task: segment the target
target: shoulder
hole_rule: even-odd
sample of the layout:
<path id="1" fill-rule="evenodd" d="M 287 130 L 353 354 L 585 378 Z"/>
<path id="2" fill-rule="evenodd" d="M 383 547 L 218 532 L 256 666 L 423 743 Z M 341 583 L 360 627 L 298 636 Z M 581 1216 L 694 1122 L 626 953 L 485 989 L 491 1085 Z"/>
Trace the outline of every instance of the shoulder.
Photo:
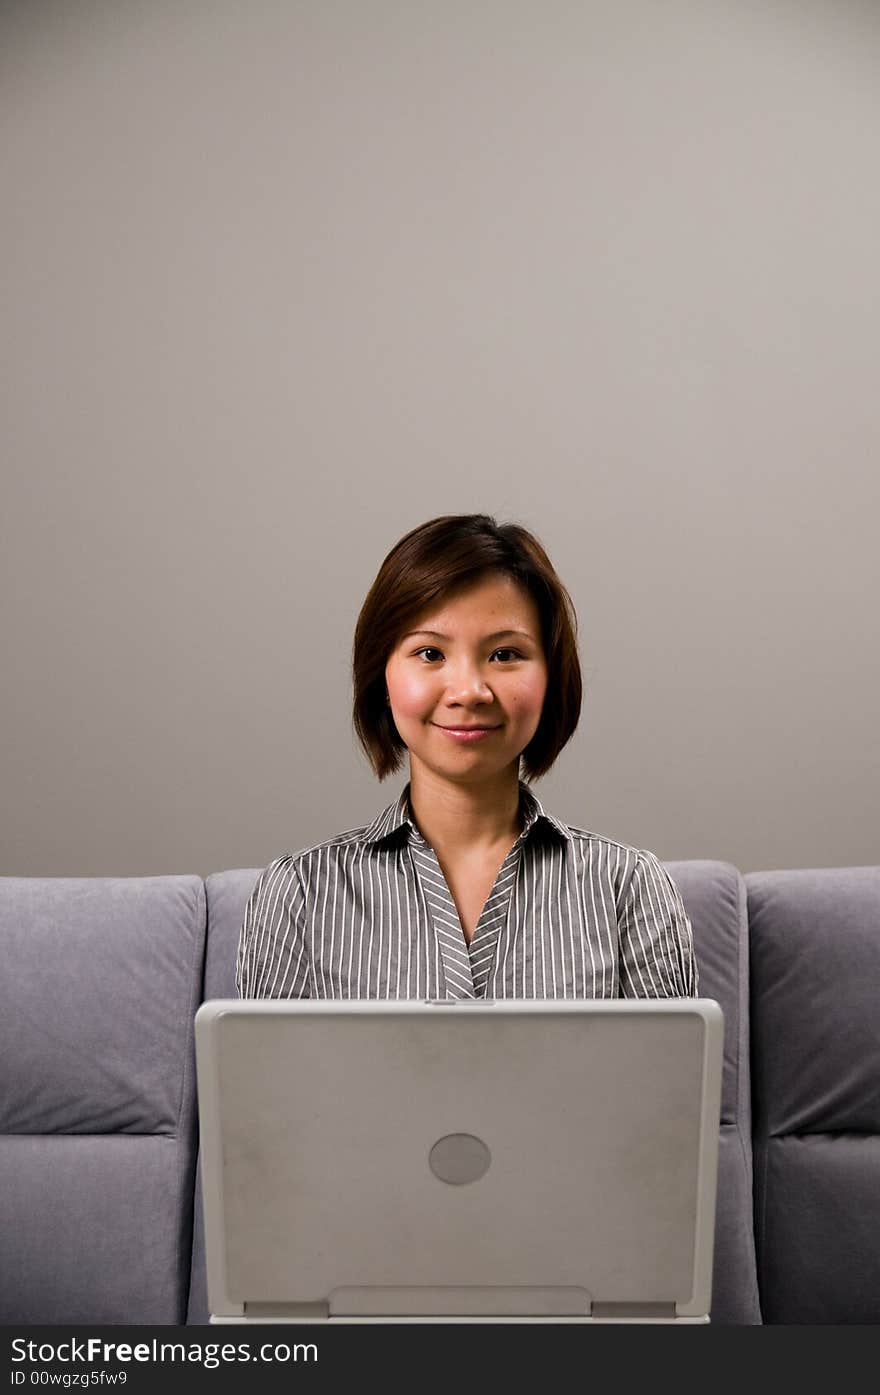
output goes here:
<path id="1" fill-rule="evenodd" d="M 570 838 L 572 845 L 580 855 L 590 860 L 599 860 L 622 866 L 634 866 L 638 859 L 646 856 L 645 851 L 615 838 L 587 828 L 556 820 L 557 825 L 563 828 Z"/>
<path id="2" fill-rule="evenodd" d="M 371 825 L 365 824 L 357 828 L 344 831 L 295 851 L 279 855 L 262 871 L 259 878 L 260 882 L 276 882 L 286 878 L 288 882 L 292 882 L 298 872 L 300 873 L 313 862 L 321 861 L 325 854 L 329 857 L 338 851 L 355 848 L 359 844 L 366 846 L 365 836 Z"/>
<path id="3" fill-rule="evenodd" d="M 593 886 L 597 883 L 612 886 L 617 904 L 622 908 L 640 888 L 665 887 L 670 882 L 669 875 L 659 858 L 652 851 L 582 826 L 566 823 L 561 825 L 570 836 L 570 846 L 574 852 L 574 865 L 580 872 L 583 880 Z"/>
<path id="4" fill-rule="evenodd" d="M 650 850 L 632 845 L 608 835 L 599 832 L 556 820 L 557 824 L 566 830 L 575 845 L 585 852 L 590 852 L 633 866 L 640 865 L 640 870 L 651 871 L 663 865 L 658 856 Z"/>

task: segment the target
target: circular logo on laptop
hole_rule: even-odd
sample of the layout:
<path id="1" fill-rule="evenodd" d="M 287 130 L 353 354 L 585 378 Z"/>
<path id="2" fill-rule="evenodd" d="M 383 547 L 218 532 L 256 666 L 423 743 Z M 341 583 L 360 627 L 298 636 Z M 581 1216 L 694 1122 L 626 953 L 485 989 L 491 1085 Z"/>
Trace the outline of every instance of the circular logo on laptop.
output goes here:
<path id="1" fill-rule="evenodd" d="M 465 1133 L 455 1133 L 440 1138 L 432 1147 L 429 1154 L 429 1165 L 436 1178 L 452 1185 L 461 1185 L 475 1181 L 484 1175 L 491 1163 L 491 1155 L 487 1146 L 479 1137 Z"/>

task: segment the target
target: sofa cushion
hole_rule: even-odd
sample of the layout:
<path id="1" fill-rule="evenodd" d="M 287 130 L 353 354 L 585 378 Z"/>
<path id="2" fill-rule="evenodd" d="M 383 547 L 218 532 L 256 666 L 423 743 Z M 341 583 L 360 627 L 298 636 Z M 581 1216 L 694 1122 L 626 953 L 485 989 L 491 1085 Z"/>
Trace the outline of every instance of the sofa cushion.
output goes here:
<path id="1" fill-rule="evenodd" d="M 263 869 L 236 869 L 210 875 L 205 884 L 209 931 L 205 958 L 204 999 L 236 998 L 235 969 L 239 935 L 248 899 Z M 204 1324 L 209 1321 L 201 1176 L 199 1168 L 196 1180 L 191 1279 L 186 1322 L 192 1324 Z"/>
<path id="2" fill-rule="evenodd" d="M 756 1239 L 759 1277 L 765 1321 L 776 1323 L 880 1323 L 880 911 L 880 866 L 753 872 L 746 877 L 750 919 Z"/>
<path id="3" fill-rule="evenodd" d="M 0 948 L 5 969 L 0 980 L 0 1232 L 4 1237 L 4 1263 L 0 1272 L 0 1322 L 60 1324 L 75 1322 L 178 1323 L 184 1320 L 189 1272 L 196 1137 L 193 1017 L 201 995 L 206 922 L 204 884 L 197 875 L 137 878 L 0 878 Z"/>
<path id="4" fill-rule="evenodd" d="M 693 860 L 664 863 L 679 889 L 692 925 L 699 978 L 698 996 L 717 1000 L 724 1014 L 724 1048 L 711 1318 L 714 1324 L 757 1324 L 761 1322 L 754 1240 L 751 1135 L 748 929 L 746 889 L 740 871 L 730 863 L 712 860 Z"/>

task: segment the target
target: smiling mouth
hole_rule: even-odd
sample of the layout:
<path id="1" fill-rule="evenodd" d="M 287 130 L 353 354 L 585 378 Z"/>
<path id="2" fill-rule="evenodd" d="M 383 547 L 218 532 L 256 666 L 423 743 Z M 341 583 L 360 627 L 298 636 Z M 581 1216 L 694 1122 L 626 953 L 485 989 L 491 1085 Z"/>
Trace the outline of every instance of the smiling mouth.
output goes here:
<path id="1" fill-rule="evenodd" d="M 440 724 L 436 724 L 442 729 L 447 731 L 460 732 L 485 731 L 498 729 L 497 726 L 466 726 L 462 727 L 454 726 L 443 726 Z"/>

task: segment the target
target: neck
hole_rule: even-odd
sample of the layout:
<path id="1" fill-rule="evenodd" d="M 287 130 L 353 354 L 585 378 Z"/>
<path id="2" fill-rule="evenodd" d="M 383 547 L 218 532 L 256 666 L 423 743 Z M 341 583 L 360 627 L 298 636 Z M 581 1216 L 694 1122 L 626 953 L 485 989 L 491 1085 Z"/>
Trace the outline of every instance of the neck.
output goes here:
<path id="1" fill-rule="evenodd" d="M 412 815 L 419 832 L 439 856 L 470 858 L 494 853 L 503 845 L 511 847 L 522 830 L 518 768 L 518 764 L 478 784 L 461 784 L 438 778 L 433 772 L 415 768 L 411 769 L 409 796 Z"/>

